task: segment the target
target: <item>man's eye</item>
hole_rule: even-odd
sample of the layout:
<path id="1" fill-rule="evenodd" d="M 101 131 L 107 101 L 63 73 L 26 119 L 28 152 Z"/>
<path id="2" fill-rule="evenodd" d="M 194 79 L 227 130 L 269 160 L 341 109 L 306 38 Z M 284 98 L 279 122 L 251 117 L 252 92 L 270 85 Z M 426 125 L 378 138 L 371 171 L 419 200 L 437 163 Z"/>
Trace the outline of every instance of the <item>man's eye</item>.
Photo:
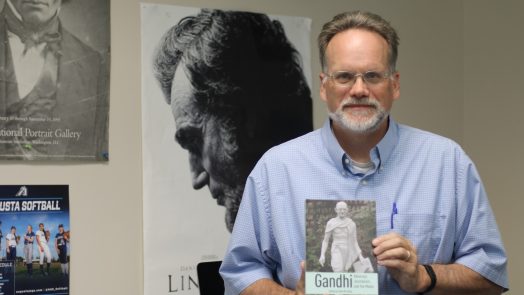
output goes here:
<path id="1" fill-rule="evenodd" d="M 382 78 L 382 74 L 378 73 L 379 72 L 369 71 L 371 72 L 366 72 L 364 75 L 365 80 L 369 82 L 379 82 Z"/>
<path id="2" fill-rule="evenodd" d="M 350 82 L 354 80 L 355 74 L 354 74 L 350 72 L 339 72 L 334 74 L 334 78 L 338 83 L 342 83 L 342 84 Z"/>

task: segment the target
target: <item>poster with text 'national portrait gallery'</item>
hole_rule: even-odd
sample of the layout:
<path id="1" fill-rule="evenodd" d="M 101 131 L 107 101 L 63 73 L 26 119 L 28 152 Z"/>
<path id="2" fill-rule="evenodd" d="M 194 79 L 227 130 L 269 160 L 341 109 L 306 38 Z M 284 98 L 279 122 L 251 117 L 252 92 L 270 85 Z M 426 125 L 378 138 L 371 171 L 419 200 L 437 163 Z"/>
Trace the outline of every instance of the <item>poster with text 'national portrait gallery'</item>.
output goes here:
<path id="1" fill-rule="evenodd" d="M 312 131 L 311 71 L 310 62 L 310 19 L 298 17 L 278 16 L 246 12 L 195 8 L 142 3 L 141 8 L 142 44 L 142 104 L 144 243 L 144 294 L 199 294 L 200 283 L 197 274 L 197 265 L 202 262 L 219 261 L 223 258 L 238 210 L 247 176 L 263 153 L 273 146 Z"/>
<path id="2" fill-rule="evenodd" d="M 108 161 L 109 68 L 110 40 L 109 0 L 70 1 L 44 0 L 35 1 L 17 0 L 0 0 L 0 160 L 27 160 L 50 161 L 78 160 L 83 161 Z"/>
<path id="3" fill-rule="evenodd" d="M 0 185 L 0 294 L 10 295 L 21 294 L 49 295 L 61 294 L 65 295 L 70 294 L 69 281 L 69 264 L 70 260 L 69 251 L 70 236 L 69 195 L 67 185 Z"/>

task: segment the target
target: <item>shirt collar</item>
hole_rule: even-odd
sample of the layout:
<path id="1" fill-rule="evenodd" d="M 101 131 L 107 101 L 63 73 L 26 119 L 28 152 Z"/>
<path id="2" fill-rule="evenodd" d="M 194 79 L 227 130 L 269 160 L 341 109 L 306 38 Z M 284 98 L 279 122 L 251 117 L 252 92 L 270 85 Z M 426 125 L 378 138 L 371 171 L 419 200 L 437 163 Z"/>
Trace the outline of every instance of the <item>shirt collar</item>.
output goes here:
<path id="1" fill-rule="evenodd" d="M 389 125 L 388 130 L 385 135 L 375 147 L 370 152 L 371 160 L 375 166 L 374 172 L 379 167 L 383 168 L 384 163 L 388 160 L 397 144 L 399 140 L 398 127 L 398 123 L 393 120 L 390 115 L 389 120 Z M 328 118 L 321 129 L 321 136 L 324 144 L 329 155 L 339 172 L 343 174 L 347 171 L 345 167 L 344 160 L 346 158 L 346 154 L 338 142 L 331 128 L 331 120 Z"/>

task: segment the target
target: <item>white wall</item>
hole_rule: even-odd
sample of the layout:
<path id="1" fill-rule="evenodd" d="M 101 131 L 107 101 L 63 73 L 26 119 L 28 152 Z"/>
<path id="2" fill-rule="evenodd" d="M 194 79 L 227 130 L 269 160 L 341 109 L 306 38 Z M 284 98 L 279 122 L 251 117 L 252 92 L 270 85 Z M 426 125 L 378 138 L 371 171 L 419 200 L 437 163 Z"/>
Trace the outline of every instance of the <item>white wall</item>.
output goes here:
<path id="1" fill-rule="evenodd" d="M 524 208 L 524 196 L 521 189 L 524 179 L 524 121 L 523 117 L 524 103 L 524 33 L 524 2 L 515 0 L 494 1 L 484 0 L 469 0 L 464 2 L 465 15 L 464 20 L 464 111 L 464 146 L 478 167 L 489 195 L 509 257 L 509 266 L 511 294 L 522 294 L 524 290 L 524 282 L 520 277 L 524 264 L 524 256 L 522 252 L 524 241 L 520 220 L 523 216 Z"/>
<path id="2" fill-rule="evenodd" d="M 524 107 L 522 94 L 517 92 L 522 81 L 524 45 L 522 35 L 524 6 L 520 2 L 477 0 L 457 1 L 453 0 L 431 1 L 426 0 L 366 1 L 332 0 L 328 1 L 298 0 L 174 0 L 170 1 L 144 1 L 191 6 L 256 11 L 274 14 L 312 17 L 312 59 L 314 75 L 318 75 L 319 69 L 315 40 L 322 24 L 338 12 L 355 9 L 369 10 L 383 15 L 398 28 L 401 39 L 399 66 L 401 73 L 401 100 L 395 105 L 394 116 L 399 121 L 448 136 L 462 144 L 477 163 L 486 185 L 510 256 L 510 280 L 513 294 L 520 294 L 524 289 L 524 282 L 518 279 L 519 270 L 524 264 L 520 252 L 522 237 L 511 230 L 517 226 L 517 217 L 523 206 L 522 194 L 517 193 L 518 183 L 524 176 L 520 168 L 524 161 L 518 152 L 524 150 L 522 120 L 518 115 L 518 106 Z M 140 80 L 140 13 L 138 0 L 112 0 L 111 5 L 112 64 L 111 69 L 110 162 L 103 164 L 49 163 L 28 163 L 2 162 L 0 177 L 2 184 L 70 184 L 71 228 L 74 233 L 71 272 L 72 294 L 142 294 L 142 220 Z M 316 78 L 313 89 L 314 99 L 315 126 L 319 127 L 325 117 L 325 109 L 318 97 L 318 82 Z"/>

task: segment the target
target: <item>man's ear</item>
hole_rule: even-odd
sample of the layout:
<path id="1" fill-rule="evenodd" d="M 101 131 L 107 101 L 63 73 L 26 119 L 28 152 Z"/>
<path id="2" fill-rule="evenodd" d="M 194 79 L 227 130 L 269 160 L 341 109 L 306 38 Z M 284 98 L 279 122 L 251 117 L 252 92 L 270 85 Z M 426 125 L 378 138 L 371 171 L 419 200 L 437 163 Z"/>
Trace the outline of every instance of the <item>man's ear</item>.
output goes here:
<path id="1" fill-rule="evenodd" d="M 320 98 L 325 102 L 327 102 L 327 97 L 325 84 L 327 81 L 326 82 L 326 77 L 324 73 L 320 73 L 319 77 L 320 79 Z"/>
<path id="2" fill-rule="evenodd" d="M 392 80 L 393 78 L 393 98 L 394 100 L 398 100 L 400 97 L 400 74 L 397 70 L 393 75 Z"/>

